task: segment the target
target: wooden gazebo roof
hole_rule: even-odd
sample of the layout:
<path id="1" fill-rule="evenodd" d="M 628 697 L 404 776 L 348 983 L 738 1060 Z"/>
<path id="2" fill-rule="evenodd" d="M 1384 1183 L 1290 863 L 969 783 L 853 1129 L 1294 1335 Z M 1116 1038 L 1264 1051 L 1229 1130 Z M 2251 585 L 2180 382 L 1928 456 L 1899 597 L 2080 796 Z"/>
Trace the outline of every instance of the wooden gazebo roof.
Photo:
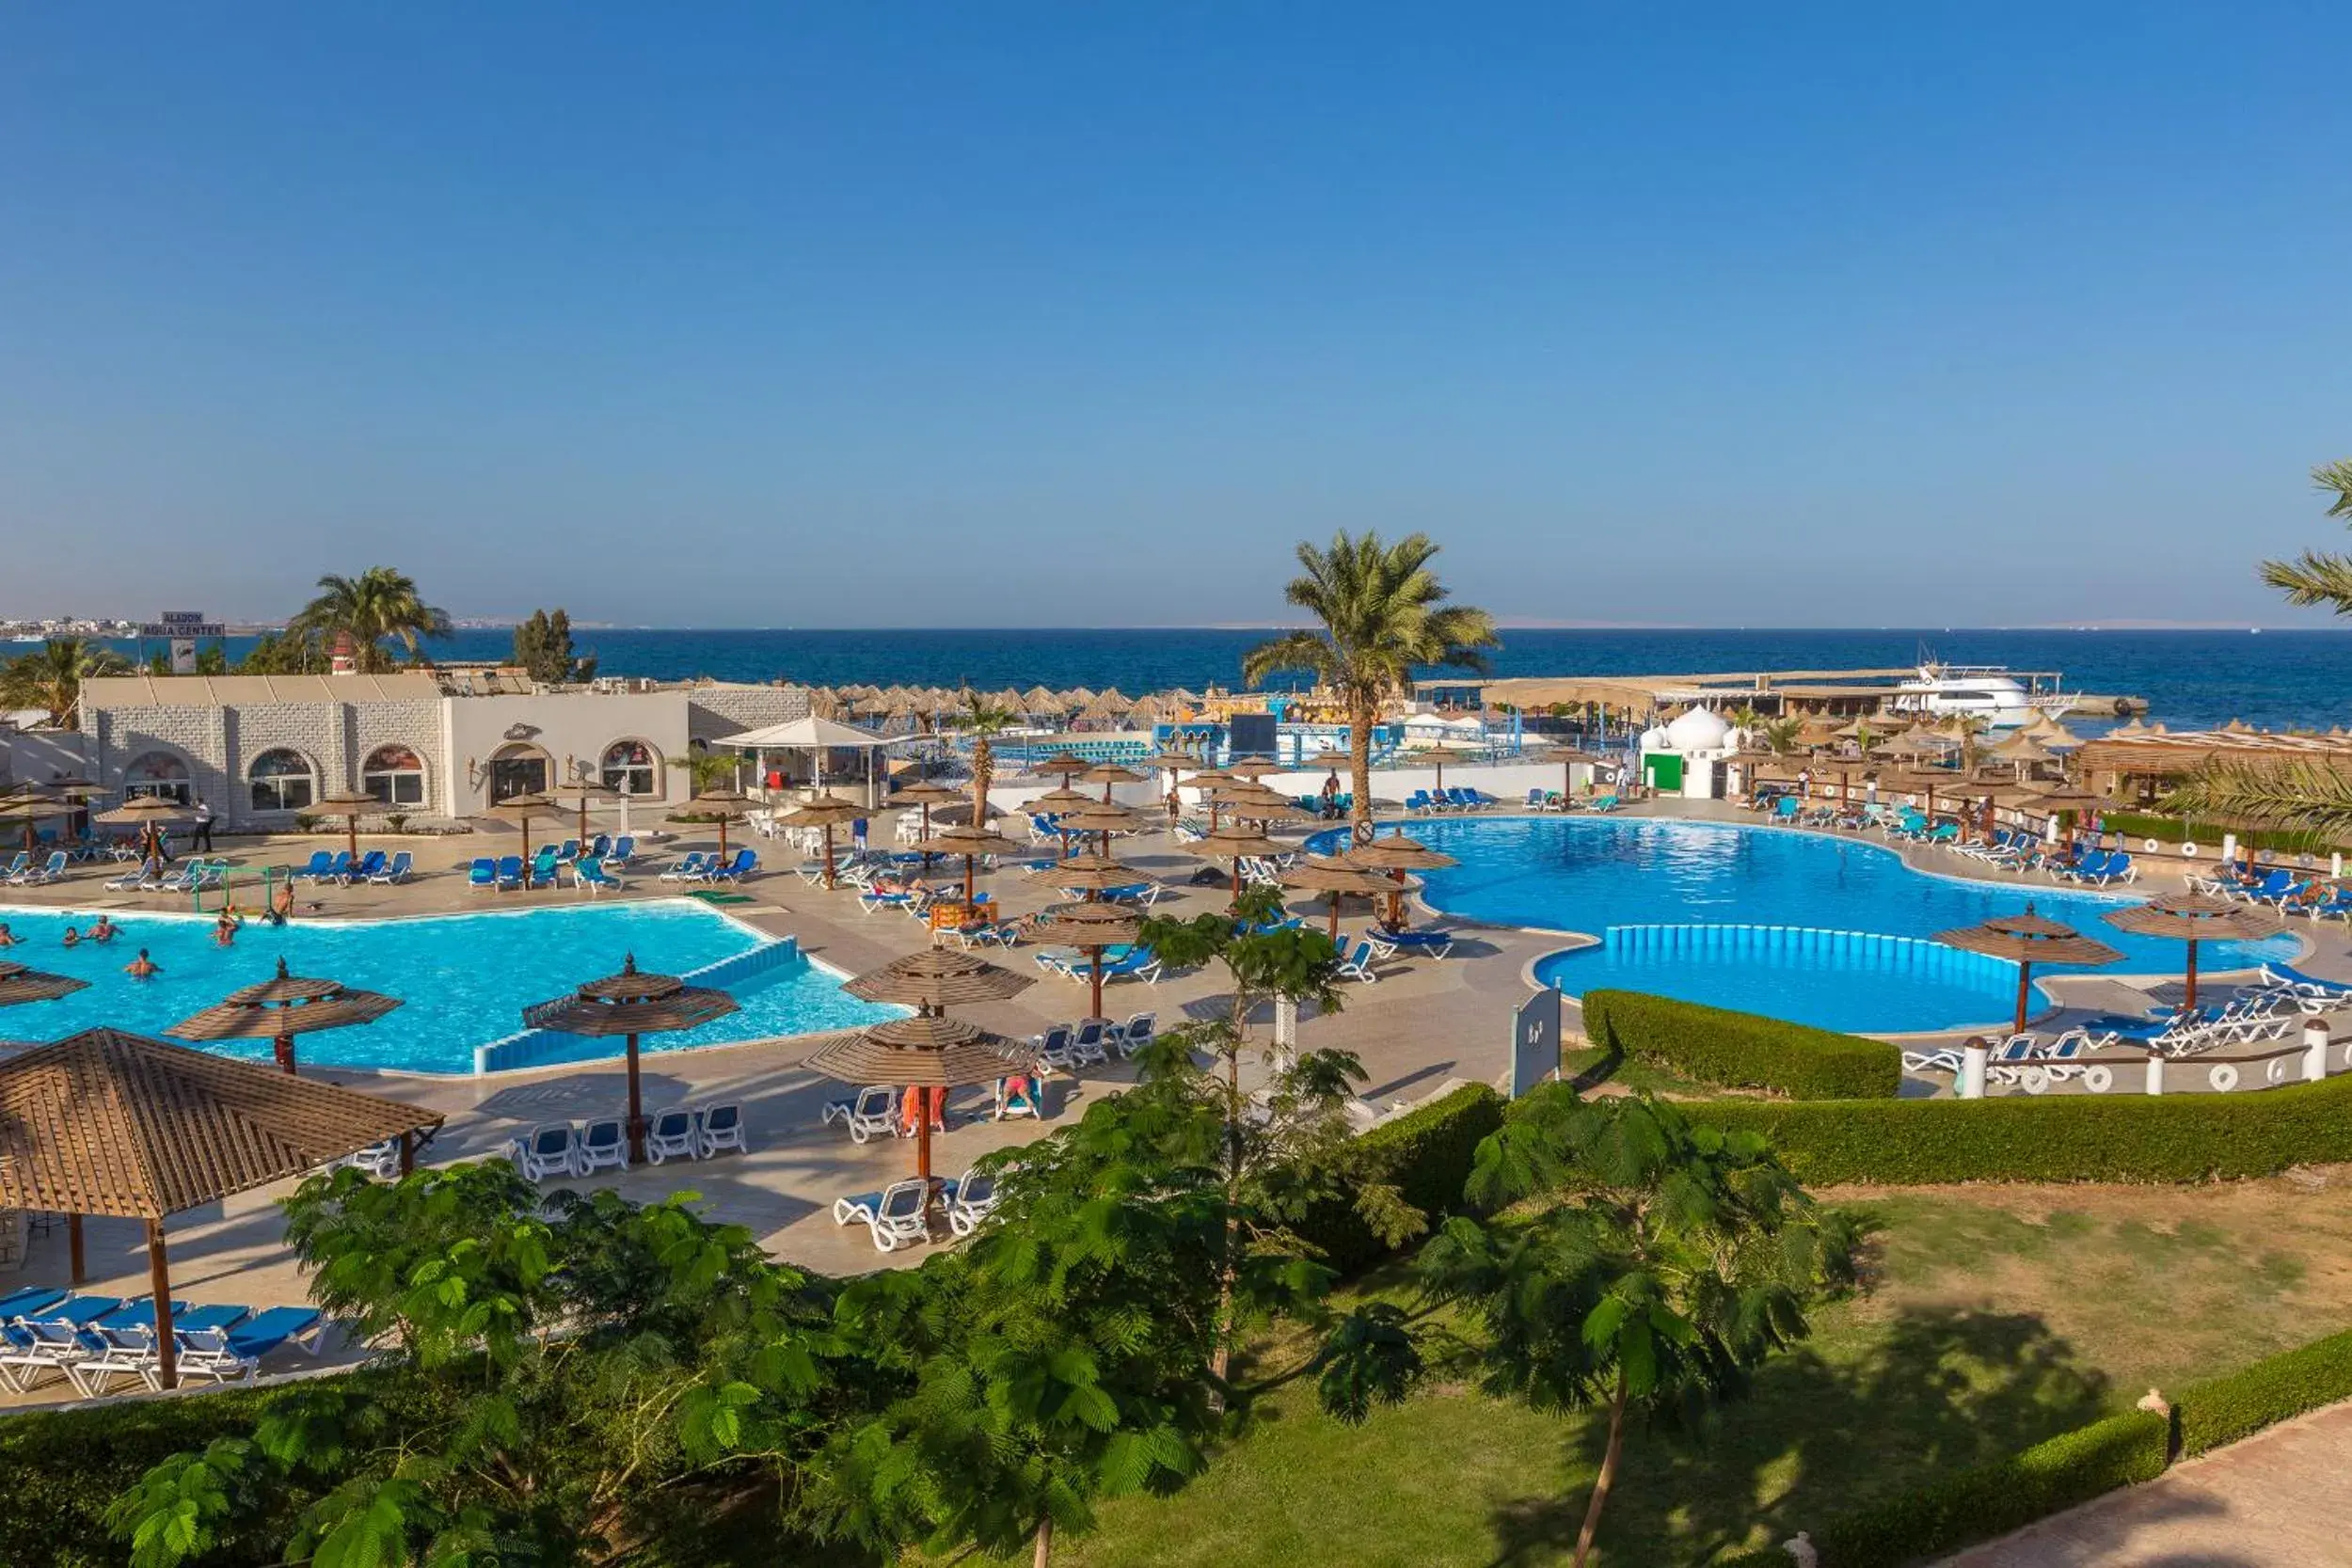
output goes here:
<path id="1" fill-rule="evenodd" d="M 417 1107 L 160 1040 L 108 1029 L 92 1029 L 0 1061 L 0 1207 L 153 1220 L 298 1174 L 373 1144 L 441 1124 L 442 1116 Z"/>

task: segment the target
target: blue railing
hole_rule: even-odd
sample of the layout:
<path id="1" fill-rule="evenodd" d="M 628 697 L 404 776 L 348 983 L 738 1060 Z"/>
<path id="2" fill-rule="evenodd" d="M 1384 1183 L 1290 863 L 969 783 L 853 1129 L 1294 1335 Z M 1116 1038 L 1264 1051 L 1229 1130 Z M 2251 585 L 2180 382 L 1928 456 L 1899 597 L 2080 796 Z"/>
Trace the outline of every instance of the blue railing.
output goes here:
<path id="1" fill-rule="evenodd" d="M 612 1041 L 534 1027 L 476 1047 L 474 1071 L 478 1074 L 608 1057 L 616 1050 Z M 786 966 L 807 963 L 795 937 L 787 937 L 692 970 L 679 976 L 691 985 L 730 990 Z"/>

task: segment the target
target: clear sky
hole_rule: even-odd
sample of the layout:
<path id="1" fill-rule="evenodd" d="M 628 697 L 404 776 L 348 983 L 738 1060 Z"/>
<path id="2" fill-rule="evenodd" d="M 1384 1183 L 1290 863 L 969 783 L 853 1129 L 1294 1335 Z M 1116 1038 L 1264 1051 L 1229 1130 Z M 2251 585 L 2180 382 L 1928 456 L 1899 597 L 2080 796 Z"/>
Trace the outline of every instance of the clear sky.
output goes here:
<path id="1" fill-rule="evenodd" d="M 285 613 L 321 571 L 398 563 L 460 615 L 565 604 L 580 619 L 657 625 L 1196 624 L 1274 618 L 1293 541 L 1344 526 L 1432 531 L 1460 596 L 1513 618 L 1764 625 L 2015 624 L 2132 616 L 2292 623 L 2252 573 L 2258 556 L 2345 542 L 2307 483 L 2312 464 L 2352 453 L 2352 378 L 2345 354 L 2352 7 L 2243 5 L 1018 4 L 13 5 L 0 10 L 0 611 Z"/>

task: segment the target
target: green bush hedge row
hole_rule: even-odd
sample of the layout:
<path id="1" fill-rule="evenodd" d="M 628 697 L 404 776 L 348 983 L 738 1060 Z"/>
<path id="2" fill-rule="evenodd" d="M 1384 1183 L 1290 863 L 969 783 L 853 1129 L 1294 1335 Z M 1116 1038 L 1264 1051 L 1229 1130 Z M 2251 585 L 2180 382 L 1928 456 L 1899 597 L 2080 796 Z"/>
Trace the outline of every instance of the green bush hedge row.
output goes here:
<path id="1" fill-rule="evenodd" d="M 2267 1426 L 2321 1406 L 2352 1398 L 2352 1331 L 2268 1357 L 2240 1370 L 2190 1386 L 2175 1398 L 2182 1456 L 2194 1456 L 2245 1437 Z"/>
<path id="2" fill-rule="evenodd" d="M 1901 1075 L 1899 1049 L 1889 1043 L 1751 1014 L 1628 990 L 1602 990 L 1586 992 L 1581 1005 L 1584 1032 L 1598 1047 L 1661 1065 L 1691 1079 L 1714 1085 L 1774 1089 L 1801 1100 L 1890 1099 L 1898 1093 Z"/>
<path id="3" fill-rule="evenodd" d="M 2305 831 L 2277 830 L 2233 830 L 2210 823 L 2192 823 L 2180 818 L 2135 813 L 2105 813 L 2101 817 L 2106 831 L 2137 839 L 2153 838 L 2170 845 L 2193 840 L 2205 848 L 2217 848 L 2225 832 L 2234 832 L 2238 842 L 2256 849 L 2286 853 L 2327 853 L 2332 847 L 2323 835 Z"/>
<path id="4" fill-rule="evenodd" d="M 1974 1101 L 1693 1101 L 1681 1107 L 1693 1121 L 1763 1133 L 1799 1180 L 1816 1185 L 1855 1182 L 1916 1185 L 1984 1180 L 2180 1182 L 2272 1174 L 2296 1164 L 2352 1161 L 2352 1074 L 2322 1082 L 2231 1094 L 2019 1097 Z"/>
<path id="5" fill-rule="evenodd" d="M 1437 1219 L 1462 1207 L 1462 1195 L 1478 1144 L 1502 1124 L 1503 1100 L 1490 1085 L 1471 1083 L 1364 1133 L 1359 1143 L 1382 1164 L 1405 1199 Z M 1352 1274 L 1384 1259 L 1391 1252 L 1343 1200 L 1320 1203 L 1296 1227 L 1301 1236 L 1323 1250 L 1328 1262 L 1344 1274 Z"/>

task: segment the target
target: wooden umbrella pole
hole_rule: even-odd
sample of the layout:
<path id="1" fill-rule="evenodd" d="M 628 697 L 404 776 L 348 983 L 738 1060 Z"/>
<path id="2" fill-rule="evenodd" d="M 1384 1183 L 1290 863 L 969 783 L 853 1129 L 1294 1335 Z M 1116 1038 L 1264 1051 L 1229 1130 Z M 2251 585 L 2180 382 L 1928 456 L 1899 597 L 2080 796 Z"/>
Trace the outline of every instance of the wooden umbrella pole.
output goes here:
<path id="1" fill-rule="evenodd" d="M 931 1158 L 930 1106 L 930 1089 L 926 1086 L 917 1090 L 917 1127 L 916 1133 L 917 1175 L 928 1186 L 932 1178 Z"/>
<path id="2" fill-rule="evenodd" d="M 642 1164 L 645 1159 L 644 1137 L 644 1120 L 642 1110 L 640 1067 L 640 1037 L 635 1032 L 626 1036 L 626 1056 L 628 1085 L 628 1125 L 631 1164 Z"/>
<path id="3" fill-rule="evenodd" d="M 825 870 L 825 884 L 828 891 L 833 891 L 836 888 L 834 845 L 830 821 L 820 825 L 824 849 Z"/>
<path id="4" fill-rule="evenodd" d="M 83 1220 L 81 1214 L 77 1212 L 67 1215 L 70 1272 L 70 1284 L 79 1287 L 87 1278 Z"/>
<path id="5" fill-rule="evenodd" d="M 2197 964 L 2198 943 L 2196 939 L 2192 938 L 2187 941 L 2187 952 L 2185 967 L 2185 1006 L 2193 1010 L 2197 1003 Z"/>
<path id="6" fill-rule="evenodd" d="M 285 1074 L 292 1076 L 297 1075 L 296 1057 L 294 1042 L 291 1035 L 281 1033 L 272 1041 L 276 1064 Z"/>
<path id="7" fill-rule="evenodd" d="M 1103 1018 L 1103 977 L 1104 947 L 1097 945 L 1091 949 L 1091 1018 Z"/>
<path id="8" fill-rule="evenodd" d="M 155 1338 L 158 1360 L 158 1386 L 166 1391 L 177 1387 L 176 1344 L 173 1331 L 167 1258 L 162 1222 L 156 1218 L 147 1219 L 146 1243 L 150 1260 Z"/>
<path id="9" fill-rule="evenodd" d="M 2020 973 L 2017 994 L 2013 1034 L 2021 1034 L 2026 1031 L 2027 1016 L 2029 990 L 2030 962 L 2020 960 Z"/>
<path id="10" fill-rule="evenodd" d="M 1341 895 L 1335 890 L 1329 895 L 1328 905 L 1328 937 L 1336 944 L 1339 938 Z"/>
<path id="11" fill-rule="evenodd" d="M 347 854 L 356 866 L 359 857 L 357 845 L 357 834 L 356 831 L 357 814 L 346 816 L 347 832 Z"/>
<path id="12" fill-rule="evenodd" d="M 963 858 L 965 862 L 964 874 L 964 903 L 968 908 L 974 901 L 976 887 L 976 857 L 967 853 Z"/>

